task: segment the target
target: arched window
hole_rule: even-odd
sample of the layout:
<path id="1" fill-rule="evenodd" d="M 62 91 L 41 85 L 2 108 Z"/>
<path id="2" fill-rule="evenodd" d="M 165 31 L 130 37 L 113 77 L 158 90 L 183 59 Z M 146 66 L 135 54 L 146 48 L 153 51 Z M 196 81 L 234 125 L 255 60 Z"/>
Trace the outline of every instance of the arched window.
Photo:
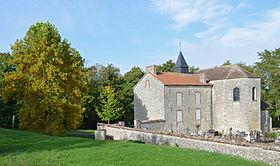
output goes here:
<path id="1" fill-rule="evenodd" d="M 151 81 L 147 80 L 145 82 L 145 88 L 150 88 L 150 82 Z"/>
<path id="2" fill-rule="evenodd" d="M 236 86 L 233 90 L 233 101 L 240 101 L 240 89 L 237 87 Z"/>
<path id="3" fill-rule="evenodd" d="M 182 93 L 181 92 L 177 92 L 176 95 L 176 101 L 177 105 L 176 103 L 177 106 L 182 106 L 183 100 L 182 101 L 183 97 L 182 99 Z"/>
<path id="4" fill-rule="evenodd" d="M 253 87 L 252 90 L 252 100 L 255 101 L 257 100 L 257 94 L 256 87 Z"/>

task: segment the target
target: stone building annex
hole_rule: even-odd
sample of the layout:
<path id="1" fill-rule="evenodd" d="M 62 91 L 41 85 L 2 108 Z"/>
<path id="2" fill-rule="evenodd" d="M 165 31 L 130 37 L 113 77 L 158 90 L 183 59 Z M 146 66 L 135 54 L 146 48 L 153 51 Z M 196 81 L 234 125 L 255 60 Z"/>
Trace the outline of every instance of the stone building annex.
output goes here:
<path id="1" fill-rule="evenodd" d="M 149 66 L 145 68 L 147 72 L 134 88 L 134 111 L 135 127 L 155 131 L 186 133 L 206 132 L 210 130 L 213 130 L 225 133 L 233 132 L 264 131 L 270 131 L 272 123 L 269 113 L 269 107 L 261 102 L 260 89 L 260 78 L 246 71 L 237 65 L 230 65 L 201 70 L 193 74 L 189 73 L 187 64 L 183 56 L 182 52 L 180 52 L 175 67 L 174 72 L 157 72 L 155 66 Z"/>

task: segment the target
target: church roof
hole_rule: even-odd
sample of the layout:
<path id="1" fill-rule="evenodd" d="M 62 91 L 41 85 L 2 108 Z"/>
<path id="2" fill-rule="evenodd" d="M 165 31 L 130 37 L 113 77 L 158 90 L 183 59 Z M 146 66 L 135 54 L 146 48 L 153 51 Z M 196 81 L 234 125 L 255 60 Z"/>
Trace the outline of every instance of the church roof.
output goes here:
<path id="1" fill-rule="evenodd" d="M 184 72 L 188 72 L 186 71 L 185 70 L 187 70 L 189 66 L 187 64 L 181 51 L 180 52 L 177 59 L 175 67 L 175 71 L 180 72 L 182 72 L 184 70 Z"/>
<path id="2" fill-rule="evenodd" d="M 176 63 L 175 68 L 179 67 L 183 67 L 184 68 L 188 67 L 188 66 L 181 51 L 180 52 L 177 59 Z"/>
<path id="3" fill-rule="evenodd" d="M 155 75 L 154 76 L 165 85 L 177 85 L 182 86 L 186 85 L 203 86 L 210 86 L 212 85 L 201 81 L 201 75 L 199 74 L 194 74 L 176 73 L 168 72 L 164 72 L 162 73 L 158 73 Z"/>
<path id="4" fill-rule="evenodd" d="M 237 65 L 227 65 L 225 66 L 217 67 L 201 70 L 200 70 L 196 73 L 203 73 L 206 75 L 207 79 L 211 81 L 214 80 L 234 79 L 237 78 L 260 78 L 255 75 L 245 70 L 239 66 Z"/>

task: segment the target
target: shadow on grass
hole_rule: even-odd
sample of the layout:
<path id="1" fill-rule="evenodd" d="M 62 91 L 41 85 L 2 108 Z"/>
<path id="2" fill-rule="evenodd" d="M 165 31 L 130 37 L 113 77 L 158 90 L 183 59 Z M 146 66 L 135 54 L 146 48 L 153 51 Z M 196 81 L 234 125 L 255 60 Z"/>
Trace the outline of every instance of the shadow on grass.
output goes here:
<path id="1" fill-rule="evenodd" d="M 98 141 L 91 139 L 65 136 L 61 137 L 53 136 L 46 135 L 34 132 L 28 131 L 15 130 L 7 129 L 0 128 L 0 154 L 1 156 L 10 155 L 14 153 L 29 152 L 49 150 L 55 150 L 59 151 L 72 149 L 87 148 L 95 146 L 101 146 L 102 144 L 106 144 L 106 142 L 104 141 Z"/>

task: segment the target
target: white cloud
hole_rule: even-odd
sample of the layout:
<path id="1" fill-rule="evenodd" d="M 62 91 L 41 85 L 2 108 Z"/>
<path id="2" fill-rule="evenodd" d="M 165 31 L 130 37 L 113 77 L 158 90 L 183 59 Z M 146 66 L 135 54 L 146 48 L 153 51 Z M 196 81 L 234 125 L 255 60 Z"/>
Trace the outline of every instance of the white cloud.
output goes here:
<path id="1" fill-rule="evenodd" d="M 239 8 L 247 7 L 249 5 L 247 1 L 242 1 L 234 7 L 217 0 L 212 0 L 206 1 L 200 0 L 196 1 L 190 0 L 189 1 L 183 0 L 176 1 L 170 0 L 154 0 L 154 5 L 161 14 L 169 14 L 174 22 L 174 27 L 181 29 L 186 28 L 190 23 L 197 22 L 201 22 L 208 26 L 207 30 L 196 33 L 194 35 L 198 40 L 194 41 L 184 38 L 178 39 L 174 39 L 168 43 L 169 46 L 177 48 L 180 40 L 183 44 L 183 51 L 187 60 L 190 65 L 197 65 L 201 67 L 209 67 L 221 64 L 227 59 L 229 59 L 233 62 L 244 62 L 248 64 L 252 64 L 258 60 L 257 52 L 263 51 L 265 49 L 272 50 L 280 46 L 280 8 L 271 9 L 261 13 L 252 13 L 258 15 L 258 20 L 248 20 L 246 25 L 238 26 L 230 26 L 230 21 L 227 15 L 232 14 L 230 12 Z"/>
<path id="2" fill-rule="evenodd" d="M 247 1 L 248 0 L 244 0 L 240 2 L 237 6 L 237 8 L 244 8 L 250 5 L 249 4 Z"/>
<path id="3" fill-rule="evenodd" d="M 257 21 L 250 24 L 244 27 L 230 28 L 227 31 L 220 39 L 220 41 L 223 45 L 240 46 L 257 45 L 264 46 L 268 46 L 272 44 L 274 45 L 276 44 L 280 44 L 280 8 L 277 9 L 271 10 L 270 10 L 266 12 L 264 16 Z"/>
<path id="4" fill-rule="evenodd" d="M 153 5 L 156 11 L 162 14 L 166 14 L 171 16 L 173 21 L 174 21 L 173 27 L 179 30 L 181 30 L 191 23 L 196 22 L 201 22 L 207 24 L 207 22 L 211 22 L 212 20 L 229 13 L 232 7 L 230 5 L 226 4 L 222 1 L 218 0 L 154 0 Z"/>

